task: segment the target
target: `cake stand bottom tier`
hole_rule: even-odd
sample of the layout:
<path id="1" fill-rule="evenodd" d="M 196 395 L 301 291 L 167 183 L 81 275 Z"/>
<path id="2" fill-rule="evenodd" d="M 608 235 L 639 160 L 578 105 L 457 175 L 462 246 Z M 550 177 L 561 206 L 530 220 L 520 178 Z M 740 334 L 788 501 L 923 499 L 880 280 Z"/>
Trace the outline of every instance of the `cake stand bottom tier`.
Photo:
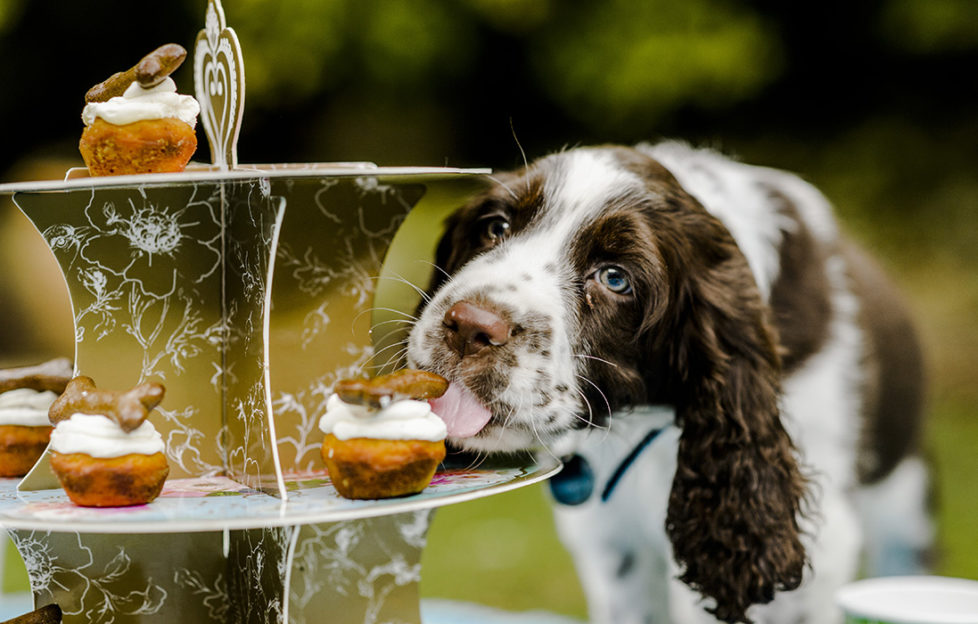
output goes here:
<path id="1" fill-rule="evenodd" d="M 419 603 L 420 560 L 431 515 L 429 509 L 381 517 L 307 525 L 192 533 L 106 534 L 8 530 L 27 568 L 37 608 L 55 602 L 62 608 L 64 623 L 162 624 L 233 623 L 309 623 L 327 621 L 337 624 L 359 624 L 394 621 L 420 624 Z"/>

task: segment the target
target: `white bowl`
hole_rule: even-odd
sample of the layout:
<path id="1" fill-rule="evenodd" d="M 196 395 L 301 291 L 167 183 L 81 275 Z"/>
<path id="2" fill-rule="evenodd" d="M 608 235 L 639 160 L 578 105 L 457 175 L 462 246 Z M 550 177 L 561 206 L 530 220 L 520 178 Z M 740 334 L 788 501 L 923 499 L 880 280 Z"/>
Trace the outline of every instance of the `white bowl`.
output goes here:
<path id="1" fill-rule="evenodd" d="M 846 614 L 849 622 L 865 621 L 882 624 L 978 624 L 978 581 L 955 578 L 928 576 L 903 576 L 861 580 L 844 586 L 837 593 L 836 599 Z"/>

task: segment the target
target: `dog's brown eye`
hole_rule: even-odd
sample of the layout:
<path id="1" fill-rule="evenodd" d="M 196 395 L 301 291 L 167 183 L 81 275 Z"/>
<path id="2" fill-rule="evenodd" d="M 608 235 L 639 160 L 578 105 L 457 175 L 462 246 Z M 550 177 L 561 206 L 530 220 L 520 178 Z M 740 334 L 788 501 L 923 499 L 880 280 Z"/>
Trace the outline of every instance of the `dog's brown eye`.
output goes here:
<path id="1" fill-rule="evenodd" d="M 494 245 L 507 235 L 510 229 L 510 224 L 503 216 L 493 216 L 482 219 L 482 233 L 483 243 L 490 246 Z"/>
<path id="2" fill-rule="evenodd" d="M 621 268 L 617 266 L 611 265 L 600 268 L 594 275 L 599 283 L 612 292 L 623 295 L 632 293 L 632 286 L 628 274 Z"/>

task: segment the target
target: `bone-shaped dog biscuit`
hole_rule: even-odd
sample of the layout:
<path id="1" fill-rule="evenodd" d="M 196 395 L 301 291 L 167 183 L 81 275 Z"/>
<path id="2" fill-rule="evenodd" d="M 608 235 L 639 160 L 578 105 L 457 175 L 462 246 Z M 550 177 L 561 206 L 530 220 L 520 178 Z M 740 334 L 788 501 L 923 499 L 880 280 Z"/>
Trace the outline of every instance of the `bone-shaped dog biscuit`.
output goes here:
<path id="1" fill-rule="evenodd" d="M 142 424 L 153 409 L 159 405 L 163 398 L 165 391 L 164 385 L 154 382 L 144 383 L 126 392 L 97 389 L 93 380 L 89 377 L 79 376 L 69 382 L 64 392 L 50 407 L 49 418 L 52 424 L 69 419 L 74 413 L 95 414 L 104 415 L 117 423 L 125 432 L 131 432 Z"/>
<path id="2" fill-rule="evenodd" d="M 344 402 L 378 408 L 387 407 L 393 400 L 408 398 L 421 400 L 440 397 L 448 390 L 448 381 L 434 373 L 418 370 L 405 369 L 371 379 L 350 379 L 338 381 L 333 390 Z"/>
<path id="3" fill-rule="evenodd" d="M 85 99 L 86 103 L 106 101 L 113 97 L 121 96 L 133 82 L 137 82 L 144 88 L 150 88 L 159 84 L 181 65 L 188 52 L 181 46 L 177 44 L 167 44 L 158 48 L 144 57 L 133 67 L 123 72 L 118 72 L 106 80 L 91 88 L 86 94 Z"/>
<path id="4" fill-rule="evenodd" d="M 52 603 L 38 609 L 6 621 L 3 624 L 60 624 L 62 621 L 62 610 L 59 605 Z"/>
<path id="5" fill-rule="evenodd" d="M 52 391 L 58 393 L 63 392 L 73 373 L 71 361 L 66 358 L 58 358 L 33 366 L 4 369 L 0 370 L 0 393 L 11 390 L 25 388 L 40 391 Z"/>

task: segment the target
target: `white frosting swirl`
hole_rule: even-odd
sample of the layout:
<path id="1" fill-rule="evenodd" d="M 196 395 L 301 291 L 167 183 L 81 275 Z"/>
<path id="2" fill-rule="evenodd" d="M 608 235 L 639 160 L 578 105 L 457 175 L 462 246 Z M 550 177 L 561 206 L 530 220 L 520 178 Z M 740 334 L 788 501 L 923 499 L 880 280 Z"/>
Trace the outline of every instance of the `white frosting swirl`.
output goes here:
<path id="1" fill-rule="evenodd" d="M 48 415 L 49 408 L 58 395 L 51 391 L 39 391 L 27 388 L 20 388 L 0 393 L 0 425 L 13 425 L 39 427 L 44 426 L 50 426 Z"/>
<path id="2" fill-rule="evenodd" d="M 165 450 L 162 438 L 150 421 L 146 420 L 132 432 L 126 432 L 115 422 L 105 416 L 75 413 L 68 420 L 59 421 L 51 435 L 50 449 L 63 454 L 80 453 L 101 458 L 109 458 L 132 454 L 151 455 Z"/>
<path id="3" fill-rule="evenodd" d="M 412 400 L 403 400 L 395 401 L 385 408 L 376 409 L 344 402 L 334 393 L 327 401 L 326 412 L 319 421 L 319 428 L 324 433 L 331 433 L 340 440 L 348 440 L 354 438 L 366 438 L 396 440 L 424 440 L 433 442 L 443 440 L 447 433 L 445 423 L 432 412 L 430 405 L 426 401 Z"/>
<path id="4" fill-rule="evenodd" d="M 166 78 L 162 83 L 147 90 L 134 81 L 121 96 L 117 96 L 103 102 L 93 102 L 86 105 L 82 113 L 82 119 L 86 125 L 92 125 L 97 117 L 115 125 L 124 125 L 138 121 L 168 118 L 176 118 L 195 128 L 200 108 L 199 104 L 193 96 L 176 94 L 176 86 L 171 78 Z"/>

